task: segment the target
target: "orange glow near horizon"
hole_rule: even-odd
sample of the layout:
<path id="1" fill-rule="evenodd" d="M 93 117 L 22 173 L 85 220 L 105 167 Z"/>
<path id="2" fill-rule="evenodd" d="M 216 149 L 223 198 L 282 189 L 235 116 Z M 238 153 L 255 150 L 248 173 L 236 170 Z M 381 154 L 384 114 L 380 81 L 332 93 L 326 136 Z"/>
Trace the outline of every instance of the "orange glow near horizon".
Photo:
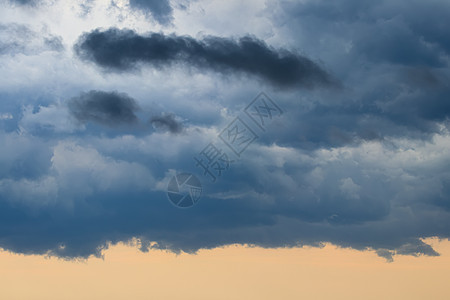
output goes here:
<path id="1" fill-rule="evenodd" d="M 142 253 L 137 248 L 121 244 L 112 247 L 105 252 L 104 259 L 92 258 L 86 261 L 70 261 L 33 255 L 27 256 L 0 251 L 0 299 L 136 299 L 342 299 L 450 299 L 450 241 L 439 241 L 435 239 L 426 239 L 442 255 L 438 257 L 426 257 L 396 256 L 393 263 L 388 263 L 370 251 L 360 251 L 339 248 L 328 244 L 323 248 L 266 249 L 235 246 L 200 251 L 195 255 L 183 253 L 179 255 L 159 250 L 152 250 L 148 253 Z"/>

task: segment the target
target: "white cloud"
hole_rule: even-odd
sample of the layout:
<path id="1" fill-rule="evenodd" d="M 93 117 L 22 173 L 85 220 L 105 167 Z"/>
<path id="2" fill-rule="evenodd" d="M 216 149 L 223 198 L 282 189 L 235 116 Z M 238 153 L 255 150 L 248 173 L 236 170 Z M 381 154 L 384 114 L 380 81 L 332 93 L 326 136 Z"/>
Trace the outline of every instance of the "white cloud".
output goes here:
<path id="1" fill-rule="evenodd" d="M 79 129 L 83 129 L 83 125 L 77 123 L 75 119 L 70 114 L 66 106 L 62 106 L 60 103 L 47 106 L 38 106 L 36 113 L 31 105 L 23 108 L 23 116 L 19 123 L 22 129 L 26 131 L 39 131 L 45 129 L 49 129 L 58 133 L 71 133 Z"/>
<path id="2" fill-rule="evenodd" d="M 359 193 L 361 189 L 361 187 L 353 182 L 352 178 L 348 177 L 349 178 L 342 179 L 341 182 L 340 188 L 344 195 L 345 195 L 354 199 L 358 199 L 360 198 Z"/>
<path id="3" fill-rule="evenodd" d="M 10 113 L 0 113 L 0 120 L 9 120 L 13 119 L 13 115 Z"/>

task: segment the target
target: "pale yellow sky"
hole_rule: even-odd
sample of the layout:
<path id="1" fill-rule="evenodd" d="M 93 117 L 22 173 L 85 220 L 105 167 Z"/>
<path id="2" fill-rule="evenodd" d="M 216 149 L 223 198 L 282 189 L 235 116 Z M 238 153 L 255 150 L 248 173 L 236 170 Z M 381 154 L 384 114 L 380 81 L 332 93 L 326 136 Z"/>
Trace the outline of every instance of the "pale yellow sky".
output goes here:
<path id="1" fill-rule="evenodd" d="M 196 255 L 183 254 L 179 255 L 153 250 L 148 253 L 141 253 L 135 248 L 123 245 L 115 246 L 106 252 L 104 260 L 95 258 L 82 262 L 65 261 L 58 259 L 39 256 L 26 256 L 0 252 L 0 299 L 59 299 L 263 299 L 450 299 L 450 241 L 440 242 L 435 239 L 428 239 L 430 243 L 443 255 L 439 257 L 416 257 L 396 256 L 394 263 L 387 263 L 372 252 L 362 252 L 346 249 L 339 249 L 332 245 L 328 245 L 324 248 L 266 249 L 237 246 L 201 251 Z"/>

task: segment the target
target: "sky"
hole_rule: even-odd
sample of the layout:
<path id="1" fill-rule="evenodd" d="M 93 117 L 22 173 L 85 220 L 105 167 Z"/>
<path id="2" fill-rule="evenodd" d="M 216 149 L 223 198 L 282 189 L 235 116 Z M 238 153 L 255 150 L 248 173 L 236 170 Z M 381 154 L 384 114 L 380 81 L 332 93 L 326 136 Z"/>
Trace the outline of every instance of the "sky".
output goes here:
<path id="1" fill-rule="evenodd" d="M 328 261 L 341 254 L 389 265 L 401 260 L 419 263 L 433 259 L 447 261 L 450 232 L 450 102 L 449 69 L 450 37 L 447 33 L 450 2 L 443 0 L 359 0 L 243 1 L 195 0 L 0 0 L 0 244 L 2 261 L 28 260 L 52 265 L 56 260 L 68 273 L 70 262 L 108 260 L 108 253 L 131 251 L 136 260 L 146 260 L 147 255 L 193 255 L 205 260 L 237 246 L 242 260 L 251 250 L 294 262 L 303 248 Z M 180 265 L 189 264 L 181 257 Z"/>
<path id="2" fill-rule="evenodd" d="M 0 278 L 2 282 L 1 296 L 5 299 L 65 299 L 69 300 L 86 299 L 208 299 L 296 299 L 300 298 L 315 299 L 425 299 L 429 298 L 443 300 L 448 299 L 448 282 L 450 258 L 450 243 L 439 243 L 435 238 L 426 240 L 442 253 L 441 257 L 420 257 L 404 256 L 398 257 L 394 263 L 380 263 L 380 259 L 370 252 L 347 249 L 339 249 L 329 244 L 320 249 L 311 247 L 299 248 L 268 249 L 252 248 L 234 245 L 210 250 L 200 250 L 197 255 L 168 253 L 160 250 L 150 250 L 150 253 L 144 253 L 133 247 L 122 245 L 116 245 L 106 252 L 104 260 L 93 258 L 87 262 L 79 261 L 67 261 L 33 255 L 25 256 L 8 253 L 0 253 Z"/>

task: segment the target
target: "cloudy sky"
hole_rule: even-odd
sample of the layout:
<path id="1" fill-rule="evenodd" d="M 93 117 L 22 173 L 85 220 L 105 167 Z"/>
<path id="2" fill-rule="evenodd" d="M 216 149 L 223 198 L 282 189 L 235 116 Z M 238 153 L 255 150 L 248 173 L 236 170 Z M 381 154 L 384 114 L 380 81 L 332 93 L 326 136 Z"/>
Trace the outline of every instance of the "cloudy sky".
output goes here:
<path id="1" fill-rule="evenodd" d="M 70 260 L 102 255 L 109 246 L 132 241 L 143 253 L 157 249 L 190 253 L 236 244 L 270 248 L 331 245 L 362 251 L 371 251 L 390 263 L 400 256 L 437 256 L 441 254 L 425 238 L 450 238 L 450 67 L 449 2 L 445 0 L 418 1 L 304 0 L 300 1 L 138 0 L 0 0 L 0 248 L 13 253 L 55 256 Z M 203 186 L 202 196 L 194 207 L 179 209 L 168 200 L 167 187 L 172 176 L 185 172 L 195 174 Z M 238 157 L 226 147 L 223 138 L 237 116 L 247 125 L 255 137 Z M 231 162 L 214 180 L 196 160 L 211 142 L 227 154 Z M 280 109 L 261 128 L 245 114 L 245 109 L 261 93 Z"/>

